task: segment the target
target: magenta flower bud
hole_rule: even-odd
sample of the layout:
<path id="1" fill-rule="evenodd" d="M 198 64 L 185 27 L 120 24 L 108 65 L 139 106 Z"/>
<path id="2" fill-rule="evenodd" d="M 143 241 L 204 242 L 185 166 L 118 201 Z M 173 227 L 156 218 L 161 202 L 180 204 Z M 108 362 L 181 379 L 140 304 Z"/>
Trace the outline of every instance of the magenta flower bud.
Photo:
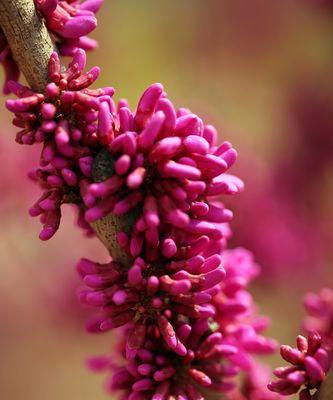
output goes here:
<path id="1" fill-rule="evenodd" d="M 115 292 L 112 297 L 113 302 L 117 305 L 120 305 L 125 303 L 128 297 L 127 292 L 123 290 L 119 290 Z"/>
<path id="2" fill-rule="evenodd" d="M 210 148 L 209 143 L 202 137 L 193 135 L 189 135 L 183 140 L 183 144 L 188 151 L 191 152 L 200 154 L 205 155 L 207 154 Z"/>
<path id="3" fill-rule="evenodd" d="M 126 154 L 122 156 L 115 162 L 115 169 L 117 174 L 119 175 L 123 175 L 127 173 L 130 167 L 131 163 L 131 158 Z"/>
<path id="4" fill-rule="evenodd" d="M 174 256 L 177 252 L 177 247 L 175 242 L 170 238 L 164 240 L 162 246 L 162 253 L 165 257 L 170 258 Z"/>
<path id="5" fill-rule="evenodd" d="M 88 368 L 95 372 L 99 372 L 104 371 L 108 368 L 110 364 L 110 360 L 109 357 L 103 356 L 97 356 L 95 357 L 91 357 L 87 360 L 87 364 Z"/>
<path id="6" fill-rule="evenodd" d="M 322 367 L 321 366 L 313 357 L 309 356 L 305 357 L 305 365 L 306 371 L 310 378 L 310 381 L 315 382 L 321 382 L 323 381 L 325 377 L 325 373 Z"/>
<path id="7" fill-rule="evenodd" d="M 196 179 L 200 179 L 201 175 L 201 171 L 196 168 L 189 165 L 188 165 L 177 163 L 173 161 L 169 161 L 164 164 L 162 168 L 162 172 L 166 177 L 171 178 L 179 178 Z"/>
<path id="8" fill-rule="evenodd" d="M 150 379 L 142 379 L 135 382 L 135 383 L 132 388 L 133 388 L 134 391 L 145 391 L 151 388 L 153 384 L 153 381 Z"/>
<path id="9" fill-rule="evenodd" d="M 148 292 L 149 294 L 153 294 L 157 292 L 159 285 L 159 280 L 156 276 L 152 276 L 148 278 L 147 285 Z"/>
<path id="10" fill-rule="evenodd" d="M 129 188 L 133 190 L 138 189 L 142 184 L 143 183 L 146 176 L 146 172 L 145 168 L 139 167 L 129 174 L 127 178 L 126 183 Z"/>
<path id="11" fill-rule="evenodd" d="M 133 115 L 130 110 L 126 107 L 121 107 L 118 112 L 119 116 L 120 132 L 123 133 L 129 131 L 133 131 L 134 129 L 134 119 Z"/>
<path id="12" fill-rule="evenodd" d="M 145 128 L 139 136 L 138 138 L 139 146 L 144 149 L 146 149 L 152 146 L 156 139 L 160 131 L 165 119 L 163 112 L 159 111 L 154 114 L 154 115 L 146 126 Z"/>
<path id="13" fill-rule="evenodd" d="M 170 378 L 175 374 L 176 370 L 172 367 L 166 367 L 155 372 L 153 376 L 154 380 L 158 382 L 164 381 Z"/>
<path id="14" fill-rule="evenodd" d="M 47 16 L 51 15 L 55 10 L 57 6 L 58 0 L 35 0 L 35 3 L 37 7 L 41 12 Z"/>
<path id="15" fill-rule="evenodd" d="M 177 154 L 181 147 L 181 139 L 178 137 L 167 137 L 157 142 L 154 146 L 152 152 L 149 156 L 150 160 L 153 161 L 157 160 L 161 158 L 169 158 L 174 156 Z"/>
<path id="16" fill-rule="evenodd" d="M 86 35 L 96 28 L 97 24 L 96 18 L 92 16 L 76 16 L 76 17 L 69 19 L 63 26 L 61 30 L 59 29 L 60 35 L 67 39 L 71 39 Z"/>
<path id="17" fill-rule="evenodd" d="M 117 328 L 126 324 L 132 320 L 133 320 L 134 314 L 136 314 L 132 311 L 128 311 L 121 313 L 109 319 L 103 321 L 100 325 L 100 330 L 102 331 L 106 331 L 112 328 Z"/>
<path id="18" fill-rule="evenodd" d="M 114 139 L 111 144 L 110 147 L 113 152 L 125 152 L 123 153 L 130 155 L 128 156 L 133 156 L 136 152 L 137 148 L 136 137 L 133 133 L 129 132 L 121 134 Z"/>
<path id="19" fill-rule="evenodd" d="M 211 379 L 205 374 L 201 371 L 191 368 L 189 371 L 189 375 L 197 382 L 201 385 L 204 386 L 210 386 L 211 382 Z"/>
<path id="20" fill-rule="evenodd" d="M 41 107 L 41 113 L 43 117 L 43 118 L 48 119 L 53 119 L 56 113 L 56 108 L 53 104 L 47 103 L 43 103 Z"/>
<path id="21" fill-rule="evenodd" d="M 142 281 L 142 273 L 141 268 L 137 265 L 135 265 L 129 270 L 128 275 L 128 279 L 129 283 L 131 286 L 135 286 L 139 285 Z"/>
<path id="22" fill-rule="evenodd" d="M 165 340 L 167 345 L 178 353 L 179 351 L 183 356 L 184 354 L 184 350 L 186 355 L 186 350 L 179 346 L 180 343 L 172 326 L 165 317 L 161 316 L 158 319 L 158 325 L 161 333 Z"/>
<path id="23" fill-rule="evenodd" d="M 233 164 L 234 164 L 236 160 L 238 155 L 236 150 L 232 148 L 221 154 L 222 159 L 226 162 L 226 163 L 229 169 Z"/>
<path id="24" fill-rule="evenodd" d="M 72 170 L 65 168 L 61 170 L 61 172 L 64 179 L 69 186 L 75 186 L 78 184 L 78 180 L 77 176 Z"/>
<path id="25" fill-rule="evenodd" d="M 90 185 L 89 186 L 88 190 L 90 194 L 96 197 L 104 197 L 114 193 L 118 190 L 123 182 L 122 179 L 116 175 L 100 183 L 94 183 Z"/>
<path id="26" fill-rule="evenodd" d="M 108 104 L 106 102 L 102 102 L 100 106 L 100 109 L 98 115 L 98 133 L 101 137 L 101 139 L 107 143 L 111 140 L 110 133 L 112 129 L 112 118 Z"/>
<path id="27" fill-rule="evenodd" d="M 93 157 L 89 156 L 85 157 L 83 157 L 79 159 L 79 166 L 81 171 L 85 177 L 90 177 L 93 163 Z"/>
<path id="28" fill-rule="evenodd" d="M 171 279 L 168 275 L 165 275 L 161 277 L 160 276 L 159 281 L 163 289 L 168 292 L 175 295 L 183 293 L 187 293 L 191 288 L 191 284 L 189 280 L 187 279 L 175 280 Z"/>
<path id="29" fill-rule="evenodd" d="M 146 124 L 147 121 L 154 111 L 157 103 L 163 91 L 163 87 L 160 83 L 155 83 L 148 88 L 144 93 L 141 98 L 139 102 L 135 117 L 135 122 L 139 127 L 143 128 Z"/>
<path id="30" fill-rule="evenodd" d="M 100 327 L 101 323 L 105 320 L 101 317 L 97 317 L 93 319 L 92 319 L 86 323 L 86 328 L 87 332 L 92 333 L 100 333 L 101 331 Z"/>
<path id="31" fill-rule="evenodd" d="M 324 371 L 328 371 L 330 368 L 331 362 L 330 355 L 327 350 L 326 350 L 321 347 L 316 352 L 314 356 L 314 359 L 320 364 Z"/>
<path id="32" fill-rule="evenodd" d="M 115 215 L 120 215 L 126 213 L 135 207 L 142 199 L 142 195 L 141 193 L 137 191 L 138 192 L 132 192 L 134 193 L 128 195 L 125 199 L 120 201 L 116 203 L 114 207 L 113 212 Z"/>
<path id="33" fill-rule="evenodd" d="M 80 10 L 86 10 L 90 11 L 94 13 L 97 13 L 102 5 L 104 0 L 86 0 L 81 4 L 80 5 Z"/>
<path id="34" fill-rule="evenodd" d="M 184 115 L 177 118 L 176 123 L 175 132 L 181 136 L 187 136 L 193 134 L 198 135 L 196 136 L 201 136 L 203 128 L 202 120 L 197 116 L 194 114 L 189 113 L 189 114 Z"/>
<path id="35" fill-rule="evenodd" d="M 162 111 L 165 116 L 165 120 L 163 126 L 163 132 L 171 132 L 174 130 L 176 123 L 176 118 L 177 118 L 175 110 L 173 105 L 169 99 L 165 98 L 160 98 L 158 102 L 156 107 L 156 111 Z"/>

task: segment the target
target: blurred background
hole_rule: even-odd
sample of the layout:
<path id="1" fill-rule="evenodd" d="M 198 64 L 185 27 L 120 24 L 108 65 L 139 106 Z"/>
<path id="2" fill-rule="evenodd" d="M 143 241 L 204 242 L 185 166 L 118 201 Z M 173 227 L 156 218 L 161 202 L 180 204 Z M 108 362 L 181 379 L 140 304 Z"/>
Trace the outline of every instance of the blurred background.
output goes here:
<path id="1" fill-rule="evenodd" d="M 134 107 L 142 91 L 151 83 L 161 81 L 175 105 L 187 107 L 218 128 L 221 140 L 230 140 L 239 151 L 239 160 L 233 171 L 245 180 L 247 190 L 241 195 L 227 200 L 234 213 L 232 246 L 244 246 L 251 250 L 262 267 L 262 276 L 253 287 L 252 291 L 262 311 L 270 316 L 273 322 L 269 334 L 286 343 L 293 341 L 303 315 L 302 296 L 307 291 L 333 285 L 332 263 L 333 211 L 333 0 L 209 0 L 155 1 L 106 0 L 99 15 L 99 26 L 94 35 L 101 47 L 89 57 L 89 65 L 100 65 L 103 72 L 98 86 L 111 85 L 117 89 L 116 98 L 126 97 Z M 108 256 L 96 239 L 86 239 L 73 223 L 75 217 L 70 207 L 65 208 L 62 227 L 54 239 L 45 243 L 38 240 L 39 221 L 28 217 L 27 209 L 37 198 L 36 187 L 27 180 L 26 173 L 37 161 L 38 148 L 21 147 L 14 142 L 14 130 L 10 125 L 11 117 L 2 105 L 0 113 L 0 178 L 1 186 L 0 209 L 0 261 L 1 267 L 0 292 L 0 398 L 6 400 L 107 399 L 103 389 L 103 376 L 93 376 L 85 367 L 84 360 L 89 355 L 107 351 L 112 344 L 112 335 L 91 336 L 84 332 L 84 321 L 91 312 L 78 304 L 76 293 L 79 284 L 75 270 L 75 262 L 82 256 L 102 261 Z M 272 365 L 279 365 L 281 360 L 271 358 Z"/>

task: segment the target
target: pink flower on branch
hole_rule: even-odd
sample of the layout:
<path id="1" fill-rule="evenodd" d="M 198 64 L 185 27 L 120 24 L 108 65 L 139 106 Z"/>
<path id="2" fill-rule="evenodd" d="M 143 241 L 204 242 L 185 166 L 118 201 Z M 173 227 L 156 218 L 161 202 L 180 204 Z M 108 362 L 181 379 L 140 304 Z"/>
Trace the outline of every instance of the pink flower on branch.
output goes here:
<path id="1" fill-rule="evenodd" d="M 60 54 L 64 56 L 73 56 L 78 49 L 89 51 L 94 50 L 98 45 L 97 41 L 87 36 L 90 33 L 97 27 L 97 21 L 95 15 L 100 8 L 104 0 L 34 0 L 36 8 L 41 17 L 44 21 L 54 40 Z M 0 63 L 3 67 L 5 72 L 5 82 L 3 92 L 8 95 L 12 90 L 8 84 L 10 80 L 18 81 L 20 72 L 14 60 L 9 46 L 5 37 L 0 27 Z"/>
<path id="2" fill-rule="evenodd" d="M 183 254 L 189 241 L 196 241 L 196 247 L 206 246 L 208 240 L 219 241 L 223 236 L 223 230 L 219 225 L 230 221 L 233 214 L 220 203 L 208 200 L 222 194 L 234 194 L 243 189 L 242 181 L 226 173 L 236 159 L 236 152 L 228 142 L 215 146 L 216 132 L 213 127 L 204 125 L 196 115 L 182 109 L 177 113 L 163 91 L 162 85 L 154 84 L 143 94 L 135 113 L 131 112 L 124 101 L 120 102 L 117 110 L 112 99 L 113 88 L 88 89 L 100 73 L 97 67 L 84 74 L 85 53 L 78 50 L 67 70 L 62 74 L 57 54 L 53 53 L 49 65 L 49 77 L 51 81 L 43 94 L 34 93 L 28 88 L 13 82 L 9 85 L 19 98 L 7 101 L 7 108 L 15 114 L 14 124 L 22 129 L 17 135 L 17 141 L 24 144 L 43 143 L 40 166 L 32 176 L 40 183 L 44 193 L 31 210 L 31 215 L 41 215 L 44 228 L 41 238 L 45 240 L 52 236 L 58 228 L 60 221 L 60 207 L 62 203 L 71 202 L 77 204 L 82 211 L 85 207 L 85 221 L 90 223 L 110 214 L 121 215 L 136 209 L 134 228 L 129 237 L 119 231 L 121 243 L 132 257 L 136 257 L 146 250 L 145 256 L 152 262 L 158 255 L 158 242 L 165 257 Z M 102 176 L 98 164 L 104 165 Z"/>
<path id="3" fill-rule="evenodd" d="M 322 289 L 319 294 L 309 293 L 305 298 L 305 308 L 309 314 L 305 319 L 303 323 L 303 328 L 308 333 L 308 337 L 297 336 L 297 348 L 292 348 L 289 346 L 281 345 L 281 354 L 284 359 L 293 365 L 289 367 L 277 368 L 274 373 L 279 379 L 269 384 L 269 389 L 284 395 L 291 394 L 299 392 L 300 400 L 312 400 L 312 396 L 325 380 L 328 372 L 332 364 L 333 350 L 332 346 L 333 328 L 333 301 L 332 289 Z"/>
<path id="4" fill-rule="evenodd" d="M 82 201 L 80 197 L 80 191 L 84 191 L 85 183 L 90 178 L 94 152 L 98 142 L 95 138 L 97 129 L 95 123 L 97 117 L 101 99 L 107 99 L 111 103 L 110 95 L 115 91 L 111 88 L 107 88 L 92 90 L 87 88 L 96 80 L 99 74 L 99 67 L 92 68 L 88 73 L 83 73 L 86 59 L 84 50 L 78 50 L 66 71 L 62 73 L 60 69 L 60 62 L 56 52 L 52 56 L 49 63 L 49 77 L 51 82 L 47 85 L 45 93 L 35 93 L 30 89 L 14 82 L 9 83 L 12 91 L 19 97 L 15 100 L 6 100 L 7 108 L 15 114 L 13 124 L 21 129 L 15 138 L 18 143 L 31 145 L 40 142 L 43 146 L 40 159 L 40 167 L 29 175 L 38 182 L 43 191 L 43 195 L 29 211 L 32 216 L 41 216 L 41 220 L 44 226 L 40 236 L 43 241 L 52 237 L 59 227 L 61 215 L 61 204 L 66 203 L 73 203 L 82 208 Z"/>
<path id="5" fill-rule="evenodd" d="M 89 366 L 96 372 L 109 370 L 112 375 L 107 385 L 110 392 L 120 392 L 119 398 L 134 400 L 152 399 L 160 400 L 174 397 L 180 399 L 205 399 L 207 391 L 219 393 L 231 390 L 234 386 L 233 378 L 239 371 L 227 359 L 237 351 L 234 347 L 224 344 L 222 334 L 211 330 L 207 319 L 201 319 L 192 324 L 180 323 L 177 328 L 177 335 L 187 348 L 187 355 L 182 357 L 171 352 L 164 342 L 160 340 L 159 331 L 155 329 L 153 325 L 149 327 L 141 348 L 130 356 L 123 367 L 120 357 L 114 353 L 110 356 L 93 357 L 89 361 Z M 119 345 L 118 352 L 124 357 L 126 352 L 124 345 Z M 138 341 L 138 335 L 131 339 L 134 343 Z"/>
<path id="6" fill-rule="evenodd" d="M 297 348 L 293 348 L 285 345 L 281 346 L 281 356 L 292 366 L 277 368 L 274 372 L 278 380 L 270 383 L 268 387 L 271 391 L 287 395 L 299 392 L 300 388 L 305 386 L 305 389 L 301 390 L 299 396 L 300 400 L 312 399 L 311 394 L 313 389 L 318 389 L 323 381 L 330 367 L 330 355 L 323 345 L 321 336 L 315 333 L 310 333 L 307 338 L 300 336 L 297 337 Z"/>

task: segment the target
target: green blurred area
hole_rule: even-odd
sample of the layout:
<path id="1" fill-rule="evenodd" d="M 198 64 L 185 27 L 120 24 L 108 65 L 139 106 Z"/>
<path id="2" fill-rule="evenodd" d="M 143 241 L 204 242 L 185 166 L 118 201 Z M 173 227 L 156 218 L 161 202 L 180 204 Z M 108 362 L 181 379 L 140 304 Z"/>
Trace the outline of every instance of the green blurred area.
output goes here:
<path id="1" fill-rule="evenodd" d="M 98 86 L 113 85 L 116 89 L 116 98 L 127 98 L 134 108 L 142 91 L 153 82 L 162 82 L 169 96 L 176 105 L 190 108 L 219 129 L 220 139 L 232 141 L 236 148 L 245 149 L 266 162 L 275 157 L 278 143 L 286 139 L 283 102 L 291 84 L 300 79 L 322 79 L 326 85 L 332 85 L 333 43 L 332 15 L 315 8 L 303 1 L 243 0 L 194 0 L 162 1 L 106 0 L 99 15 L 99 26 L 93 36 L 99 40 L 99 49 L 89 56 L 89 66 L 98 65 L 103 69 Z M 96 400 L 107 398 L 103 390 L 103 376 L 94 377 L 83 365 L 84 359 L 89 355 L 107 351 L 112 345 L 112 335 L 90 336 L 83 329 L 85 315 L 75 317 L 73 309 L 68 316 L 55 318 L 48 304 L 48 287 L 62 293 L 64 276 L 47 270 L 62 265 L 65 252 L 68 273 L 75 282 L 74 264 L 79 257 L 105 258 L 104 250 L 94 240 L 83 239 L 76 227 L 72 226 L 73 216 L 67 211 L 65 225 L 51 242 L 42 243 L 37 239 L 39 222 L 28 218 L 26 210 L 34 197 L 27 197 L 3 218 L 0 233 L 0 261 L 2 268 L 0 283 L 1 300 L 0 345 L 1 358 L 0 373 L 0 398 L 4 400 L 65 400 L 69 399 Z M 293 341 L 301 319 L 301 295 L 307 288 L 290 288 L 287 283 L 273 288 L 256 287 L 255 294 L 262 311 L 271 316 L 274 323 L 269 333 L 282 342 Z M 4 135 L 14 136 L 13 129 L 9 127 L 11 116 L 2 106 L 0 117 Z M 24 152 L 22 148 L 13 144 L 11 152 Z M 20 186 L 13 190 L 13 197 L 20 197 Z M 76 294 L 71 292 L 67 294 L 75 304 Z M 271 362 L 275 365 L 281 363 L 276 356 Z"/>

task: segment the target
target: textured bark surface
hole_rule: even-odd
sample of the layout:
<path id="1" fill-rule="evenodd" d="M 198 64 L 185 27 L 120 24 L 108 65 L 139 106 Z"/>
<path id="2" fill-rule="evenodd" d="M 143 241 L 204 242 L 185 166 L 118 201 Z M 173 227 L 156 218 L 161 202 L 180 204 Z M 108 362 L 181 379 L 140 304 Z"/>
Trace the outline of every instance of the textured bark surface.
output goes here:
<path id="1" fill-rule="evenodd" d="M 46 27 L 42 20 L 37 14 L 33 0 L 0 0 L 0 25 L 6 37 L 13 54 L 13 56 L 30 87 L 34 90 L 43 93 L 47 82 L 48 62 L 51 54 L 54 50 L 54 45 Z M 93 228 L 97 235 L 107 248 L 114 260 L 129 265 L 130 261 L 119 246 L 116 240 L 116 232 L 129 229 L 130 219 L 110 215 L 93 224 Z"/>
<path id="2" fill-rule="evenodd" d="M 21 71 L 24 75 L 32 89 L 39 92 L 44 90 L 47 79 L 47 65 L 51 54 L 54 49 L 53 43 L 43 22 L 39 17 L 36 12 L 33 0 L 0 0 L 0 25 L 7 39 L 13 54 L 13 56 Z"/>
<path id="3" fill-rule="evenodd" d="M 315 400 L 333 400 L 333 371 L 331 371 L 326 380 L 322 385 L 315 397 Z"/>
<path id="4" fill-rule="evenodd" d="M 114 260 L 121 263 L 127 267 L 131 266 L 131 259 L 120 247 L 117 241 L 116 234 L 121 231 L 128 232 L 133 225 L 134 222 L 132 217 L 130 215 L 126 215 L 121 217 L 116 216 L 112 214 L 110 214 L 105 217 L 91 224 L 91 225 L 95 232 L 98 237 L 106 247 Z"/>

